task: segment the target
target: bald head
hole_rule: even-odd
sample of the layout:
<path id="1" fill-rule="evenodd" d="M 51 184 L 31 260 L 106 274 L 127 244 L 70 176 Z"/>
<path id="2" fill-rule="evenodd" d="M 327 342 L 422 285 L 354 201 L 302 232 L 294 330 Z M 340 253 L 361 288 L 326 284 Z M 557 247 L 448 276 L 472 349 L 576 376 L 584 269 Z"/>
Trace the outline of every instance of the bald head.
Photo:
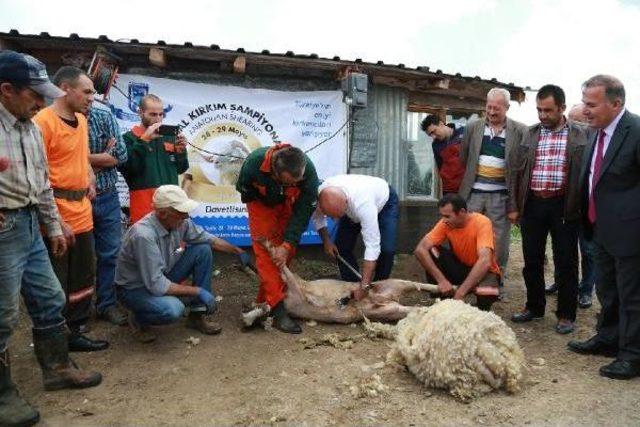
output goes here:
<path id="1" fill-rule="evenodd" d="M 325 187 L 319 194 L 318 201 L 318 205 L 321 211 L 326 215 L 333 218 L 340 218 L 345 214 L 347 206 L 347 198 L 345 193 L 338 187 Z"/>
<path id="2" fill-rule="evenodd" d="M 583 112 L 583 104 L 577 104 L 573 106 L 572 106 L 569 112 L 568 113 L 568 117 L 570 120 L 582 123 L 587 123 L 587 120 Z"/>

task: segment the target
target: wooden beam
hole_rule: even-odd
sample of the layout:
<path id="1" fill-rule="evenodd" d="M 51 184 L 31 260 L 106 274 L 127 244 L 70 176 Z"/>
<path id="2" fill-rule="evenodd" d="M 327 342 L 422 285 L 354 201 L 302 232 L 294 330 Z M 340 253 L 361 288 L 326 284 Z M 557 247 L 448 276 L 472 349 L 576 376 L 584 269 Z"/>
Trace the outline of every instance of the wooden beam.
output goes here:
<path id="1" fill-rule="evenodd" d="M 164 50 L 156 47 L 149 48 L 149 61 L 151 64 L 160 68 L 165 68 L 167 65 L 166 55 Z"/>
<path id="2" fill-rule="evenodd" d="M 6 38 L 0 38 L 0 50 L 12 50 L 19 51 L 19 48 L 17 43 L 13 41 L 5 39 Z"/>
<path id="3" fill-rule="evenodd" d="M 233 63 L 233 69 L 234 73 L 239 74 L 245 74 L 246 70 L 246 57 L 242 55 L 236 58 Z"/>
<path id="4" fill-rule="evenodd" d="M 408 96 L 408 107 L 409 111 L 413 111 L 420 112 L 428 110 L 437 110 L 444 109 L 448 110 L 465 111 L 480 112 L 484 110 L 485 104 L 485 99 L 464 98 L 432 93 L 414 92 L 410 92 Z"/>

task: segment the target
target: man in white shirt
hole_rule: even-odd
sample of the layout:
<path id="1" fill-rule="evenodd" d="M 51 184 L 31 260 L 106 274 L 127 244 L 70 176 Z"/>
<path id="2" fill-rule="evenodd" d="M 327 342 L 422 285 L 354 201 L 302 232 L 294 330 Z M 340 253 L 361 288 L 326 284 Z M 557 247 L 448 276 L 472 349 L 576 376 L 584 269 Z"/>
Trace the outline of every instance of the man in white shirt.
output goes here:
<path id="1" fill-rule="evenodd" d="M 361 175 L 338 175 L 327 179 L 319 186 L 318 207 L 312 218 L 315 227 L 322 239 L 326 253 L 333 257 L 339 253 L 354 269 L 358 270 L 358 264 L 353 253 L 358 234 L 361 233 L 365 249 L 361 280 L 343 264 L 339 263 L 340 274 L 343 280 L 355 282 L 360 281 L 363 288 L 375 281 L 386 279 L 390 276 L 397 244 L 398 198 L 394 189 L 383 178 Z M 339 220 L 334 244 L 328 234 L 326 216 Z M 356 299 L 361 298 L 365 293 L 361 291 L 355 294 Z"/>

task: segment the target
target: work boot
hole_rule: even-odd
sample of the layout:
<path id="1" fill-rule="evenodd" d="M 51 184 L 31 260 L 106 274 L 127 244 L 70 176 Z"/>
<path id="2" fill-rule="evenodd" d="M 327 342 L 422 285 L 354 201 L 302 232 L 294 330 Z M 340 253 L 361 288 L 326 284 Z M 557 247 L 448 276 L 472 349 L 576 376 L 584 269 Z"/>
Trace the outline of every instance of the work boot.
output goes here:
<path id="1" fill-rule="evenodd" d="M 66 331 L 63 328 L 55 331 L 33 331 L 34 350 L 42 370 L 44 386 L 45 390 L 56 390 L 68 388 L 86 388 L 95 386 L 101 383 L 102 377 L 100 373 L 82 370 L 70 359 L 68 351 L 68 339 Z"/>
<path id="2" fill-rule="evenodd" d="M 0 426 L 17 427 L 28 427 L 37 423 L 40 418 L 39 412 L 34 408 L 20 396 L 18 391 L 11 379 L 10 366 L 10 359 L 8 349 L 0 353 Z"/>
<path id="3" fill-rule="evenodd" d="M 291 319 L 287 312 L 283 301 L 281 301 L 272 309 L 273 313 L 273 317 L 274 321 L 273 326 L 277 329 L 285 333 L 298 334 L 302 332 L 302 330 L 298 323 Z"/>
<path id="4" fill-rule="evenodd" d="M 113 305 L 104 310 L 103 312 L 98 314 L 97 318 L 107 321 L 116 326 L 122 326 L 126 325 L 127 321 L 127 314 L 115 305 Z"/>
<path id="5" fill-rule="evenodd" d="M 135 314 L 130 311 L 128 317 L 129 324 L 132 334 L 136 340 L 143 344 L 150 343 L 156 340 L 157 336 L 148 326 L 144 327 L 139 324 L 135 318 Z"/>
<path id="6" fill-rule="evenodd" d="M 218 334 L 222 331 L 222 327 L 212 317 L 212 315 L 208 315 L 203 313 L 195 313 L 191 312 L 193 313 L 189 313 L 186 325 L 188 328 L 195 329 L 206 335 L 214 335 Z"/>

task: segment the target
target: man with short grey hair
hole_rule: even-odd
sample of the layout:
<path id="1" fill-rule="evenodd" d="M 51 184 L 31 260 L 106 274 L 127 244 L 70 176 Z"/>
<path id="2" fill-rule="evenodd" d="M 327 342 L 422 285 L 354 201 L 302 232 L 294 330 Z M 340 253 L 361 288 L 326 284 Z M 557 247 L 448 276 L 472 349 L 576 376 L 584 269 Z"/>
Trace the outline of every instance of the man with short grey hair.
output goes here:
<path id="1" fill-rule="evenodd" d="M 596 291 L 601 307 L 595 336 L 585 342 L 571 341 L 568 348 L 574 352 L 617 357 L 615 361 L 600 368 L 600 375 L 616 379 L 629 379 L 640 375 L 640 244 L 640 140 L 640 117 L 625 109 L 625 87 L 616 77 L 605 75 L 597 75 L 584 82 L 582 90 L 583 111 L 590 127 L 596 129 L 598 133 L 582 163 L 583 224 L 585 228 L 585 237 L 593 242 L 593 253 L 596 275 Z"/>
<path id="2" fill-rule="evenodd" d="M 507 117 L 511 95 L 508 90 L 501 88 L 492 88 L 487 95 L 485 119 L 472 122 L 465 128 L 460 155 L 462 163 L 466 165 L 466 170 L 460 186 L 459 193 L 467 202 L 469 210 L 483 214 L 490 218 L 493 226 L 496 243 L 496 254 L 501 271 L 505 272 L 508 259 L 510 224 L 507 213 L 514 209 L 515 202 L 508 192 L 507 184 L 510 173 L 514 166 L 509 164 L 509 152 L 519 143 L 527 129 L 525 125 Z"/>

